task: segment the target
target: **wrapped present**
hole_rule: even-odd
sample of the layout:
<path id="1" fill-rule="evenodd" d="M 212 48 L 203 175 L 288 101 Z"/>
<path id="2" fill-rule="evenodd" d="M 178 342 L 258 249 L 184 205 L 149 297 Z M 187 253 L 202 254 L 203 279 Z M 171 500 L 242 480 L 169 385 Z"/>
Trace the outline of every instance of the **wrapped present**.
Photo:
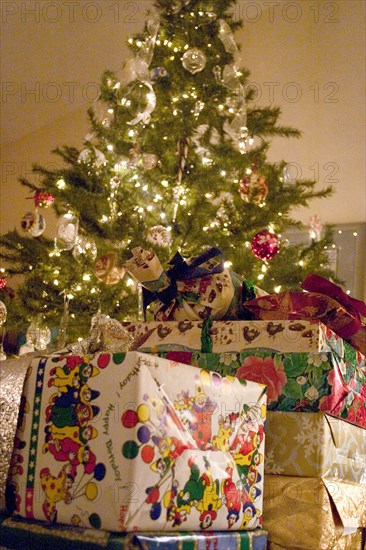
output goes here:
<path id="1" fill-rule="evenodd" d="M 7 490 L 8 506 L 21 517 L 73 525 L 82 522 L 88 526 L 113 531 L 162 530 L 249 530 L 261 525 L 264 440 L 264 422 L 266 410 L 266 388 L 261 384 L 245 382 L 142 353 L 102 353 L 92 356 L 54 356 L 32 360 L 24 387 L 21 426 L 17 431 Z"/>
<path id="2" fill-rule="evenodd" d="M 225 352 L 239 352 L 249 349 L 265 348 L 285 352 L 327 352 L 334 351 L 338 356 L 343 357 L 345 352 L 343 339 L 337 335 L 322 323 L 316 320 L 288 321 L 206 321 L 130 322 L 122 322 L 122 327 L 130 334 L 131 340 L 130 349 L 139 350 L 144 352 L 191 351 L 196 351 L 220 353 Z"/>
<path id="3" fill-rule="evenodd" d="M 362 546 L 353 545 L 356 537 L 356 544 L 361 543 L 361 534 L 359 529 L 366 527 L 366 487 L 342 482 L 329 481 L 318 478 L 296 477 L 266 474 L 264 486 L 264 517 L 263 522 L 264 528 L 268 530 L 269 548 L 278 548 L 316 550 L 334 550 L 334 548 L 343 548 L 355 550 Z"/>
<path id="4" fill-rule="evenodd" d="M 134 256 L 125 263 L 125 267 L 131 274 L 143 286 L 143 299 L 145 311 L 149 304 L 155 302 L 154 319 L 162 321 L 171 321 L 200 320 L 208 318 L 219 319 L 239 319 L 243 311 L 242 306 L 243 300 L 256 297 L 255 286 L 249 283 L 245 284 L 238 275 L 225 268 L 222 253 L 218 248 L 211 248 L 199 256 L 186 262 L 178 252 L 170 262 L 170 268 L 166 272 L 153 251 L 135 247 L 132 252 Z"/>
<path id="5" fill-rule="evenodd" d="M 303 319 L 311 318 L 320 320 L 362 353 L 366 355 L 366 325 L 362 319 L 366 314 L 366 304 L 347 295 L 341 288 L 320 276 L 310 275 L 304 281 L 301 287 L 308 292 L 287 292 L 260 296 L 243 304 L 244 309 L 248 310 L 258 319 L 266 320 Z"/>
<path id="6" fill-rule="evenodd" d="M 160 356 L 216 372 L 223 376 L 228 375 L 265 384 L 267 386 L 268 400 L 267 406 L 269 410 L 304 412 L 315 412 L 320 411 L 345 420 L 353 424 L 366 428 L 366 376 L 365 357 L 353 349 L 348 349 L 343 359 L 333 352 L 287 353 L 279 353 L 266 349 L 249 350 L 239 353 L 209 353 L 172 351 L 172 352 L 158 352 Z"/>
<path id="7" fill-rule="evenodd" d="M 323 413 L 297 413 L 274 411 L 267 411 L 266 435 L 265 473 L 304 477 L 317 477 L 332 481 L 343 481 L 366 486 L 366 430 Z"/>
<path id="8" fill-rule="evenodd" d="M 68 526 L 54 525 L 20 518 L 0 517 L 0 545 L 10 548 L 27 548 L 27 550 L 37 550 L 41 546 L 55 550 L 84 550 L 133 550 L 137 549 L 162 550 L 267 550 L 267 532 L 261 528 L 250 531 L 172 532 L 145 532 L 117 534 L 89 528 L 85 528 L 80 525 L 72 527 Z"/>
<path id="9" fill-rule="evenodd" d="M 365 530 L 359 528 L 355 533 L 348 535 L 341 535 L 340 537 L 332 548 L 332 550 L 365 550 L 365 538 L 363 534 Z M 290 542 L 288 546 L 279 545 L 273 542 L 269 542 L 267 546 L 267 550 L 294 550 L 293 542 Z M 296 550 L 308 550 L 309 547 L 306 545 L 304 546 L 296 546 Z"/>
<path id="10" fill-rule="evenodd" d="M 0 512 L 6 508 L 5 499 L 5 491 L 6 481 L 11 463 L 13 443 L 17 426 L 21 426 L 18 416 L 19 407 L 21 403 L 23 386 L 28 366 L 35 353 L 18 359 L 9 359 L 1 362 L 0 387 L 0 439 L 1 443 L 0 462 Z"/>

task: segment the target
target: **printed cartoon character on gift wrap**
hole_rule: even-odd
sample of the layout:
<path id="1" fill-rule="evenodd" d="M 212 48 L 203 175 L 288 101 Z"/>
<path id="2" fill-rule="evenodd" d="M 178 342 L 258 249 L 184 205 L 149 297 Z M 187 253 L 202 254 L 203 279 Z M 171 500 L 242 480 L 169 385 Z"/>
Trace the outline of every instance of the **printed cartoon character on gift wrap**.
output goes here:
<path id="1" fill-rule="evenodd" d="M 152 440 L 158 449 L 160 454 L 162 458 L 168 466 L 180 456 L 184 450 L 188 448 L 192 448 L 192 445 L 182 439 L 172 436 L 171 437 L 166 435 L 161 437 L 155 435 L 152 436 Z"/>
<path id="2" fill-rule="evenodd" d="M 233 412 L 224 416 L 220 414 L 218 420 L 219 426 L 219 430 L 217 434 L 213 436 L 212 441 L 213 446 L 220 450 L 225 451 L 229 451 L 230 447 L 230 437 L 234 431 L 235 425 L 240 414 Z"/>
<path id="3" fill-rule="evenodd" d="M 217 405 L 205 392 L 204 383 L 210 384 L 210 376 L 208 372 L 202 370 L 197 378 L 195 389 L 195 395 L 190 397 L 188 392 L 183 391 L 178 395 L 178 399 L 174 403 L 174 407 L 181 412 L 181 417 L 185 426 L 191 434 L 199 449 L 204 450 L 212 447 L 211 437 L 212 435 L 212 430 L 211 426 L 212 416 L 217 410 Z"/>
<path id="4" fill-rule="evenodd" d="M 262 518 L 260 510 L 256 508 L 252 502 L 246 502 L 243 506 L 243 518 L 241 526 L 241 529 L 251 530 L 262 525 Z"/>
<path id="5" fill-rule="evenodd" d="M 51 377 L 48 382 L 49 387 L 54 386 L 61 392 L 67 391 L 68 388 L 73 387 L 77 387 L 79 388 L 88 381 L 88 379 L 96 376 L 100 373 L 99 368 L 91 364 L 88 357 L 71 356 L 66 358 L 66 364 L 62 367 L 56 367 L 50 370 Z M 59 361 L 65 358 L 59 357 L 61 358 L 55 358 L 54 361 Z"/>
<path id="6" fill-rule="evenodd" d="M 80 392 L 75 389 L 70 387 L 64 392 L 59 395 L 55 394 L 50 397 L 50 405 L 48 405 L 45 412 L 46 416 L 46 422 L 51 423 L 60 428 L 67 426 L 84 425 L 98 415 L 100 410 L 97 406 L 89 404 L 92 399 L 96 399 L 99 395 L 99 391 L 91 390 L 87 385 L 83 385 Z"/>
<path id="7" fill-rule="evenodd" d="M 188 462 L 188 466 L 191 474 L 181 490 L 178 490 L 178 481 L 175 479 L 171 486 L 174 487 L 174 491 L 170 490 L 164 498 L 165 505 L 169 500 L 169 504 L 167 508 L 167 518 L 173 521 L 173 526 L 179 526 L 186 520 L 191 511 L 192 506 L 197 507 L 198 503 L 204 498 L 205 487 L 211 483 L 211 480 L 206 469 L 202 474 L 196 462 L 194 456 L 190 456 Z M 208 470 L 209 466 L 206 459 L 205 464 Z"/>
<path id="8" fill-rule="evenodd" d="M 47 384 L 49 388 L 56 387 L 57 393 L 52 394 L 44 410 L 45 419 L 47 423 L 44 429 L 45 433 L 45 442 L 42 449 L 43 454 L 49 453 L 57 468 L 58 474 L 54 475 L 55 470 L 49 461 L 49 467 L 41 469 L 40 476 L 41 486 L 45 496 L 43 508 L 46 518 L 50 521 L 54 521 L 57 516 L 57 505 L 62 501 L 67 504 L 77 498 L 82 497 L 92 501 L 98 495 L 98 488 L 95 482 L 103 479 L 107 470 L 102 462 L 97 464 L 97 457 L 92 448 L 93 441 L 97 438 L 98 432 L 91 423 L 93 419 L 100 411 L 99 407 L 91 403 L 99 398 L 100 393 L 89 386 L 88 380 L 99 374 L 100 368 L 104 368 L 108 365 L 110 356 L 98 360 L 98 367 L 92 365 L 87 357 L 69 357 L 65 358 L 54 358 L 54 362 L 63 360 L 64 366 L 53 367 L 50 372 L 51 377 Z"/>
<path id="9" fill-rule="evenodd" d="M 207 473 L 208 473 L 209 483 L 205 486 L 202 500 L 198 502 L 196 507 L 200 514 L 199 518 L 200 522 L 200 528 L 204 530 L 210 528 L 213 524 L 217 516 L 217 511 L 221 508 L 222 504 L 222 500 L 220 496 L 220 484 L 218 479 L 213 480 L 210 468 Z"/>
<path id="10" fill-rule="evenodd" d="M 245 404 L 240 423 L 240 431 L 236 434 L 234 438 L 230 443 L 230 449 L 234 460 L 241 475 L 243 481 L 247 479 L 247 475 L 251 466 L 258 466 L 263 460 L 263 454 L 258 451 L 264 438 L 264 429 L 263 420 L 266 414 L 265 407 L 261 406 L 254 406 L 250 408 Z"/>
<path id="11" fill-rule="evenodd" d="M 49 468 L 43 468 L 40 473 L 41 485 L 45 495 L 45 499 L 42 508 L 47 519 L 51 522 L 55 522 L 57 519 L 57 513 L 56 504 L 61 501 L 63 501 L 67 504 L 71 502 L 72 499 L 71 490 L 74 480 L 70 474 L 71 468 L 70 464 L 66 464 L 62 468 L 57 476 L 52 475 Z"/>
<path id="12" fill-rule="evenodd" d="M 224 502 L 227 508 L 228 514 L 227 513 L 228 528 L 231 528 L 239 519 L 240 514 L 242 506 L 243 496 L 243 487 L 242 482 L 234 483 L 233 478 L 234 465 L 230 463 L 226 469 L 226 473 L 228 477 L 222 481 L 222 492 L 224 496 Z"/>
<path id="13" fill-rule="evenodd" d="M 164 390 L 157 380 L 158 390 L 161 397 L 156 397 L 158 396 L 151 397 L 146 393 L 143 398 L 145 402 L 149 407 L 151 412 L 155 417 L 157 421 L 157 425 L 155 427 L 157 433 L 162 436 L 174 434 L 179 440 L 185 431 L 184 425 L 174 409 L 174 405 L 170 402 L 169 398 L 165 395 Z"/>

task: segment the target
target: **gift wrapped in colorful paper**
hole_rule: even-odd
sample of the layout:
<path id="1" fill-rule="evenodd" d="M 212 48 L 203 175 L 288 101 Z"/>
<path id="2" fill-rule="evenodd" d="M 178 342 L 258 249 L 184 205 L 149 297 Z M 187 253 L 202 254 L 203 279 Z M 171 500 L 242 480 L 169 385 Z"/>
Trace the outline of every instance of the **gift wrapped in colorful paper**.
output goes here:
<path id="1" fill-rule="evenodd" d="M 366 376 L 365 357 L 349 345 L 344 358 L 334 352 L 280 353 L 267 349 L 246 350 L 240 353 L 222 353 L 176 352 L 159 353 L 160 356 L 216 372 L 223 376 L 235 376 L 241 379 L 250 380 L 267 385 L 269 410 L 301 412 L 314 412 L 321 411 L 348 421 L 353 424 L 366 428 Z"/>
<path id="2" fill-rule="evenodd" d="M 0 515 L 0 547 L 33 550 L 37 550 L 41 547 L 57 550 L 116 550 L 140 550 L 144 549 L 155 550 L 267 550 L 268 535 L 266 531 L 258 528 L 251 531 L 227 531 L 193 532 L 189 531 L 173 532 L 150 532 L 114 533 L 85 527 L 82 521 L 74 526 L 45 524 L 41 522 L 6 516 Z"/>
<path id="3" fill-rule="evenodd" d="M 267 320 L 300 319 L 318 319 L 364 354 L 366 354 L 366 325 L 364 321 L 366 317 L 366 304 L 346 294 L 340 287 L 317 275 L 308 275 L 301 286 L 307 292 L 287 292 L 257 297 L 244 303 L 243 307 L 252 312 L 257 319 Z"/>
<path id="4" fill-rule="evenodd" d="M 174 351 L 195 351 L 221 353 L 226 352 L 239 352 L 249 349 L 265 348 L 281 352 L 326 352 L 335 351 L 339 357 L 343 358 L 345 348 L 343 340 L 323 323 L 315 320 L 289 321 L 231 321 L 227 320 L 215 321 L 209 319 L 201 321 L 168 321 L 164 322 L 154 321 L 147 322 L 131 321 L 122 322 L 121 331 L 125 330 L 129 334 L 130 349 L 150 353 Z"/>
<path id="5" fill-rule="evenodd" d="M 261 526 L 263 485 L 264 425 L 266 410 L 266 389 L 264 385 L 239 380 L 142 353 L 100 353 L 89 357 L 72 355 L 37 358 L 31 362 L 25 382 L 20 415 L 10 467 L 7 496 L 8 507 L 20 517 L 114 531 L 251 530 Z"/>
<path id="6" fill-rule="evenodd" d="M 131 274 L 143 287 L 144 310 L 152 303 L 155 302 L 154 316 L 155 320 L 168 321 L 200 320 L 209 318 L 216 319 L 235 319 L 242 318 L 244 314 L 242 306 L 243 301 L 253 298 L 257 295 L 258 289 L 250 282 L 244 283 L 238 275 L 224 267 L 224 260 L 221 251 L 216 248 L 211 248 L 199 256 L 186 261 L 180 254 L 176 253 L 170 263 L 170 268 L 165 271 L 154 251 L 135 248 L 132 252 L 134 256 L 125 263 L 125 267 Z"/>

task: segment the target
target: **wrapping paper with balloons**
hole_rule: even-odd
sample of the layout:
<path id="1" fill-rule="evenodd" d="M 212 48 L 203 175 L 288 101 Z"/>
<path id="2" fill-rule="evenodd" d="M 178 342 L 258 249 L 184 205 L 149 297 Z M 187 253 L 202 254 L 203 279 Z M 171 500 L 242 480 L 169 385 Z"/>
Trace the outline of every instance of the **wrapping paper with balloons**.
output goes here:
<path id="1" fill-rule="evenodd" d="M 264 385 L 245 381 L 139 352 L 122 353 L 100 353 L 93 356 L 57 355 L 32 359 L 26 376 L 7 485 L 7 506 L 16 516 L 48 522 L 84 526 L 112 531 L 169 530 L 250 530 L 261 526 L 262 518 L 264 427 L 266 412 L 266 389 Z"/>

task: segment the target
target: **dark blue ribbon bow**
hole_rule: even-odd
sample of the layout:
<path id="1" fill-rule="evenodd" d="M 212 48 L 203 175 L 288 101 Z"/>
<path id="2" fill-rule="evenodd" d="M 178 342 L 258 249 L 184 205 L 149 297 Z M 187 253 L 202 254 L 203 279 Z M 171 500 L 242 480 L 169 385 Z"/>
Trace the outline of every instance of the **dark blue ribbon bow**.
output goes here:
<path id="1" fill-rule="evenodd" d="M 201 278 L 223 272 L 224 268 L 224 258 L 223 254 L 218 248 L 212 247 L 197 257 L 189 264 L 184 259 L 178 251 L 169 263 L 172 267 L 165 272 L 170 282 L 168 287 L 161 290 L 153 291 L 143 288 L 143 308 L 145 313 L 148 305 L 156 300 L 162 301 L 165 305 L 169 305 L 177 296 L 177 281 Z M 211 270 L 200 266 L 202 264 L 218 256 L 222 259 Z"/>

